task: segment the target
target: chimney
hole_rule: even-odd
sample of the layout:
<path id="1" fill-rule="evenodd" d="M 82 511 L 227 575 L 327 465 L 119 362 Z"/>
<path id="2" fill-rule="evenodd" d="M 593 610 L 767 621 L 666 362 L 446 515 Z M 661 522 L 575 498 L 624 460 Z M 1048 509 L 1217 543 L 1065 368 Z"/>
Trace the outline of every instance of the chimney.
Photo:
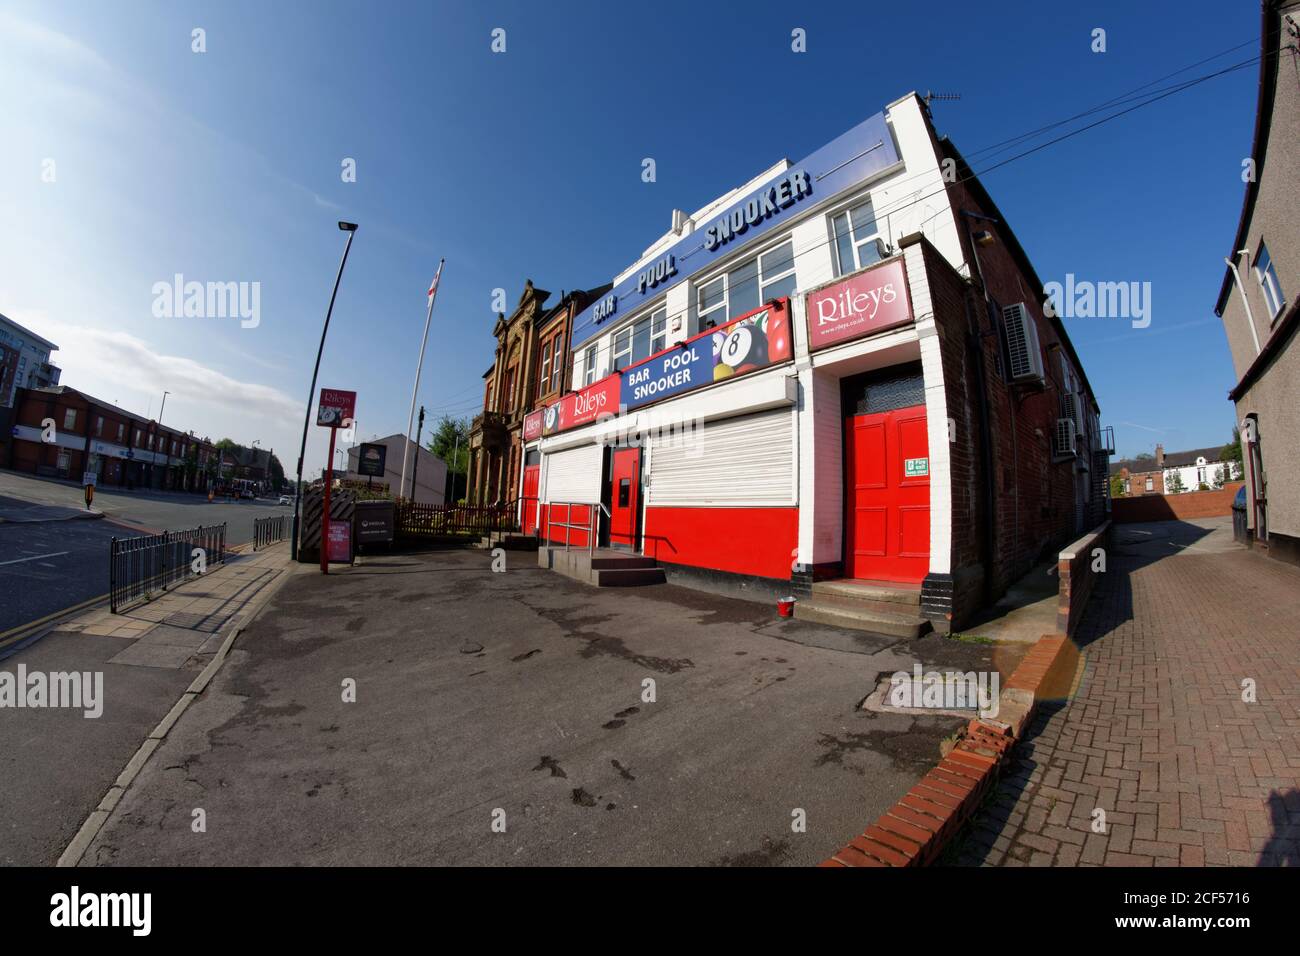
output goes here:
<path id="1" fill-rule="evenodd" d="M 1158 443 L 1155 449 L 1155 460 L 1157 470 L 1163 470 L 1164 466 L 1165 456 L 1163 445 Z"/>

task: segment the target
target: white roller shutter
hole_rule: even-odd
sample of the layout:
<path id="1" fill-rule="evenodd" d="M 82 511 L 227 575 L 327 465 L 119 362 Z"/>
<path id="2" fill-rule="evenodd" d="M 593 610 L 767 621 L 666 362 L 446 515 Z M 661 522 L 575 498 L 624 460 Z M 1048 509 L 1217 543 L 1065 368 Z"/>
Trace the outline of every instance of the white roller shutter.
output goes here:
<path id="1" fill-rule="evenodd" d="M 597 503 L 601 501 L 602 445 L 591 444 L 565 450 L 546 455 L 544 473 L 545 488 L 542 497 L 544 501 Z"/>
<path id="2" fill-rule="evenodd" d="M 648 506 L 757 507 L 794 505 L 794 414 L 790 408 L 782 409 L 705 423 L 696 433 L 665 444 L 654 443 L 650 452 Z"/>

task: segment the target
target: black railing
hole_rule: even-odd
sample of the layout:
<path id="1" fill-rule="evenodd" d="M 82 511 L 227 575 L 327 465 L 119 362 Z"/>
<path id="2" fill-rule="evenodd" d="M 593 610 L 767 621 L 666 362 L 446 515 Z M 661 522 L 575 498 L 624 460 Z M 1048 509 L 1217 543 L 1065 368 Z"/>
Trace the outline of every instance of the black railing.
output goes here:
<path id="1" fill-rule="evenodd" d="M 177 585 L 224 561 L 226 528 L 224 524 L 122 539 L 113 538 L 110 545 L 110 601 L 112 613 L 117 613 L 127 605 L 150 598 L 153 594 Z"/>
<path id="2" fill-rule="evenodd" d="M 288 531 L 288 516 L 278 516 L 255 519 L 254 524 L 253 550 L 255 551 L 286 539 Z"/>

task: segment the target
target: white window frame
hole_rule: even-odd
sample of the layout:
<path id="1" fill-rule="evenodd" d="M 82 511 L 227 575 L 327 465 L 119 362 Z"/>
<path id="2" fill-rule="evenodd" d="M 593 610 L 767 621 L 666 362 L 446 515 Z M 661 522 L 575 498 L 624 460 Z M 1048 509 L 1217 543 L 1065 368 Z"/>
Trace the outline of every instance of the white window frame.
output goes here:
<path id="1" fill-rule="evenodd" d="M 768 300 L 763 293 L 771 285 L 796 273 L 794 241 L 793 233 L 786 233 L 763 248 L 731 262 L 693 284 L 694 306 L 698 331 L 705 331 L 705 321 L 713 321 L 713 327 L 719 327 L 739 317 L 731 315 L 731 302 L 730 275 L 753 262 L 756 268 L 756 278 L 759 291 L 758 309 Z M 762 260 L 774 251 L 787 244 L 792 248 L 788 268 L 769 276 L 763 273 Z M 720 302 L 707 310 L 700 308 L 705 288 L 721 281 L 723 293 Z M 713 318 L 720 313 L 724 318 Z"/>
<path id="2" fill-rule="evenodd" d="M 552 341 L 548 336 L 542 343 L 542 350 L 541 373 L 539 379 L 538 396 L 549 393 L 551 384 L 551 357 Z"/>
<path id="3" fill-rule="evenodd" d="M 870 193 L 850 200 L 827 214 L 826 220 L 836 273 L 836 277 L 848 275 L 874 263 L 862 263 L 859 248 L 875 239 L 882 239 L 888 244 L 888 236 L 881 230 L 879 220 L 875 213 L 872 197 Z M 841 216 L 845 216 L 849 228 L 848 237 L 854 261 L 849 268 L 842 262 L 839 244 L 839 235 L 836 229 L 836 220 Z M 864 235 L 859 235 L 854 222 L 853 211 L 865 205 L 870 206 L 875 231 Z"/>
<path id="4" fill-rule="evenodd" d="M 598 344 L 592 344 L 585 349 L 584 356 L 584 362 L 583 385 L 584 387 L 593 383 L 597 380 L 599 353 L 599 349 Z"/>
<path id="5" fill-rule="evenodd" d="M 1265 241 L 1261 239 L 1254 259 L 1253 270 L 1269 310 L 1271 320 L 1275 320 L 1285 308 L 1286 303 L 1277 274 L 1277 270 Z M 1264 267 L 1260 265 L 1261 261 L 1265 262 Z"/>
<path id="6" fill-rule="evenodd" d="M 633 323 L 629 323 L 614 333 L 611 339 L 611 359 L 610 366 L 611 372 L 620 370 L 631 365 L 633 342 Z M 620 348 L 619 343 L 620 338 L 625 339 L 626 348 Z M 626 361 L 620 365 L 620 360 L 626 356 Z"/>
<path id="7" fill-rule="evenodd" d="M 74 408 L 66 408 L 65 412 L 63 428 L 70 431 L 75 428 L 77 415 L 76 414 L 77 410 Z"/>

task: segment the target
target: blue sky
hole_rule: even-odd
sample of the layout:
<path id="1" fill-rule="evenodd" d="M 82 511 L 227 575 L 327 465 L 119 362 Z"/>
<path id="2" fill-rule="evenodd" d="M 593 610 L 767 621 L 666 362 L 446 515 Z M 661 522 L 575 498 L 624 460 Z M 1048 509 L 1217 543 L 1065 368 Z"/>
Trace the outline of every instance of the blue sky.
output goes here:
<path id="1" fill-rule="evenodd" d="M 57 342 L 65 383 L 146 413 L 169 391 L 165 423 L 273 448 L 292 470 L 321 322 L 343 242 L 337 219 L 360 222 L 325 349 L 320 385 L 358 390 L 359 438 L 404 430 L 429 281 L 440 257 L 448 258 L 419 396 L 432 413 L 474 414 L 481 405 L 481 376 L 493 358 L 491 290 L 504 287 L 512 306 L 526 278 L 553 292 L 607 282 L 667 228 L 672 208 L 694 209 L 784 157 L 798 159 L 909 90 L 961 93 L 961 102 L 935 103 L 935 123 L 965 154 L 1080 111 L 1238 44 L 1246 45 L 1174 79 L 1218 69 L 1258 53 L 1256 4 L 903 4 L 730 4 L 241 2 L 0 3 L 0 74 L 6 135 L 0 165 L 0 311 Z M 1151 282 L 1152 325 L 1140 330 L 1117 318 L 1066 322 L 1122 454 L 1223 444 L 1231 436 L 1233 370 L 1222 329 L 1212 311 L 1242 202 L 1241 160 L 1249 153 L 1258 69 L 1251 65 L 990 173 L 983 179 L 1044 279 Z M 260 282 L 261 324 L 244 329 L 237 319 L 155 318 L 152 286 L 179 273 L 191 280 Z M 324 430 L 311 428 L 307 469 L 324 466 Z M 808 53 L 791 53 L 790 31 L 806 29 Z M 641 182 L 642 158 L 656 159 L 657 183 Z M 490 52 L 491 30 L 506 29 L 506 53 Z M 1106 29 L 1107 52 L 1090 51 L 1093 28 Z M 356 159 L 357 182 L 341 181 L 343 159 Z M 206 31 L 206 53 L 191 52 L 193 28 Z M 54 159 L 55 182 L 42 181 L 45 160 Z"/>

